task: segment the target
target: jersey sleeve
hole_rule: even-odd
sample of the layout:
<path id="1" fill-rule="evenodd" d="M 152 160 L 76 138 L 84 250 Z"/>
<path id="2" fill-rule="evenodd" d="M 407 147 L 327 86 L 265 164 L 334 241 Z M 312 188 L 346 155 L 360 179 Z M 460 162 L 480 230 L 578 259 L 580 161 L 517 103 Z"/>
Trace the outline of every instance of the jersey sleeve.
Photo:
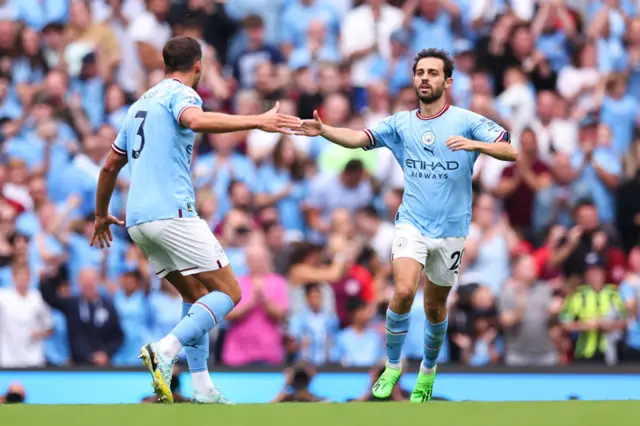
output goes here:
<path id="1" fill-rule="evenodd" d="M 489 143 L 504 142 L 511 143 L 511 136 L 504 128 L 493 121 L 477 114 L 472 114 L 469 120 L 470 139 L 477 141 Z"/>
<path id="2" fill-rule="evenodd" d="M 369 139 L 369 144 L 362 148 L 366 151 L 386 146 L 391 149 L 396 145 L 400 144 L 401 140 L 397 131 L 397 126 L 398 115 L 394 114 L 381 122 L 373 128 L 364 130 Z"/>
<path id="3" fill-rule="evenodd" d="M 127 155 L 127 148 L 125 130 L 124 124 L 118 133 L 116 138 L 112 145 L 112 150 L 116 153 L 122 155 Z"/>
<path id="4" fill-rule="evenodd" d="M 201 97 L 191 88 L 186 86 L 179 89 L 174 95 L 170 106 L 172 115 L 179 124 L 180 120 L 180 117 L 184 111 L 190 108 L 202 108 L 203 103 Z"/>

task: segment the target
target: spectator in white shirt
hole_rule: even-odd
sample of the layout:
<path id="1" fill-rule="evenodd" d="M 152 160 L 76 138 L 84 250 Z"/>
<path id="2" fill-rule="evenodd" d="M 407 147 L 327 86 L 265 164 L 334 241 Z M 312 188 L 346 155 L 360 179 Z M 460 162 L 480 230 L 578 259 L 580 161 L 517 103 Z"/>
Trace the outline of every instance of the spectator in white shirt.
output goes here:
<path id="1" fill-rule="evenodd" d="M 389 5 L 383 0 L 366 0 L 364 4 L 347 13 L 342 24 L 341 33 L 341 49 L 343 57 L 348 62 L 352 64 L 352 83 L 355 88 L 365 88 L 369 82 L 369 70 L 376 53 L 384 57 L 390 57 L 390 35 L 395 30 L 401 28 L 404 16 L 401 10 Z"/>
<path id="2" fill-rule="evenodd" d="M 386 265 L 390 264 L 390 259 L 391 248 L 393 241 L 394 229 L 394 225 L 390 222 L 382 220 L 373 206 L 367 206 L 357 210 L 355 224 L 358 232 L 365 237 L 367 243 L 375 252 L 380 262 Z"/>
<path id="3" fill-rule="evenodd" d="M 30 278 L 30 273 L 27 265 L 14 265 L 12 271 L 14 286 L 0 289 L 0 368 L 17 368 L 40 367 L 45 366 L 45 360 L 43 339 L 52 334 L 52 319 L 50 311 L 44 302 L 39 291 L 29 288 Z"/>
<path id="4" fill-rule="evenodd" d="M 171 29 L 169 25 L 166 21 L 170 6 L 170 0 L 146 0 L 147 11 L 138 16 L 129 26 L 129 35 L 136 45 L 138 54 L 142 68 L 148 72 L 158 68 L 162 69 L 164 65 L 162 54 L 163 45 L 171 38 Z"/>

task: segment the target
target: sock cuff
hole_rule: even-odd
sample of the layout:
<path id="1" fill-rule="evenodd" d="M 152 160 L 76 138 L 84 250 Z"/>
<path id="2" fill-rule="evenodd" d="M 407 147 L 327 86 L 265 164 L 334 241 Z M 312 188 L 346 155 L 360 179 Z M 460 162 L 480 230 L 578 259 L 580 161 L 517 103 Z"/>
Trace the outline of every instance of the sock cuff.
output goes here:
<path id="1" fill-rule="evenodd" d="M 186 346 L 186 342 L 176 333 L 173 330 L 170 334 L 174 336 L 180 343 L 182 347 L 184 347 Z"/>
<path id="2" fill-rule="evenodd" d="M 389 308 L 386 313 L 387 318 L 389 318 L 397 322 L 408 320 L 410 317 L 410 312 L 405 313 L 403 314 L 399 314 L 394 312 Z"/>
<path id="3" fill-rule="evenodd" d="M 208 368 L 205 363 L 205 366 L 203 367 L 197 367 L 192 368 L 190 365 L 189 368 L 190 373 L 195 373 L 204 372 L 208 371 Z"/>
<path id="4" fill-rule="evenodd" d="M 443 321 L 439 323 L 431 323 L 428 318 L 426 320 L 427 324 L 432 327 L 440 327 L 438 326 L 445 327 L 448 323 L 448 314 Z"/>

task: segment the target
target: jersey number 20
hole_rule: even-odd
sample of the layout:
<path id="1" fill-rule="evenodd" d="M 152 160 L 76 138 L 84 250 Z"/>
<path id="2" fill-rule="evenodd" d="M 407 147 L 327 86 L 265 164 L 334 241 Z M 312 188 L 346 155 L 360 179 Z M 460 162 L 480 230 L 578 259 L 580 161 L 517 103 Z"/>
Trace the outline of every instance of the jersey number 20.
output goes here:
<path id="1" fill-rule="evenodd" d="M 135 159 L 139 158 L 140 154 L 143 149 L 145 145 L 145 141 L 144 126 L 146 119 L 147 115 L 147 111 L 140 110 L 136 112 L 135 118 L 141 118 L 142 120 L 138 129 L 137 134 L 140 138 L 141 142 L 138 150 L 132 149 L 132 157 Z"/>

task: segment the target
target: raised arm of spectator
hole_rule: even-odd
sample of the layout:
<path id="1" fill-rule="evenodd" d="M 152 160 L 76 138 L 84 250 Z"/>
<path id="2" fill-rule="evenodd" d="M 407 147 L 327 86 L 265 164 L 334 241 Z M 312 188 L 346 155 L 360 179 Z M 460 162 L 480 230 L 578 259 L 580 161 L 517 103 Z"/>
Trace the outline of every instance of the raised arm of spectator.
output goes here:
<path id="1" fill-rule="evenodd" d="M 412 30 L 413 19 L 416 13 L 417 8 L 420 0 L 407 0 L 402 8 L 404 15 L 403 27 L 408 30 Z"/>
<path id="2" fill-rule="evenodd" d="M 570 230 L 564 243 L 552 249 L 548 262 L 551 267 L 559 267 L 565 262 L 577 247 L 582 236 L 583 232 L 582 228 L 580 226 L 576 226 Z"/>
<path id="3" fill-rule="evenodd" d="M 326 266 L 315 266 L 302 263 L 292 266 L 289 273 L 289 277 L 292 283 L 298 285 L 304 285 L 309 283 L 326 282 L 334 282 L 341 278 L 345 273 L 347 266 L 346 255 L 340 255 L 333 256 L 332 262 Z"/>
<path id="4" fill-rule="evenodd" d="M 82 100 L 79 94 L 76 93 L 69 104 L 69 110 L 74 127 L 81 139 L 83 139 L 88 136 L 92 134 L 92 127 L 88 119 L 82 106 Z"/>
<path id="5" fill-rule="evenodd" d="M 531 25 L 531 29 L 535 38 L 538 38 L 543 33 L 545 25 L 547 21 L 552 8 L 555 7 L 550 3 L 545 1 L 540 7 L 533 20 Z"/>
<path id="6" fill-rule="evenodd" d="M 608 8 L 602 8 L 596 15 L 593 19 L 591 23 L 588 27 L 586 32 L 588 37 L 595 40 L 602 37 L 604 31 L 609 21 L 609 12 Z"/>
<path id="7" fill-rule="evenodd" d="M 68 222 L 70 214 L 80 205 L 82 201 L 81 197 L 76 194 L 72 194 L 66 201 L 66 202 L 54 219 L 52 227 L 53 229 L 53 235 L 59 242 L 65 246 L 69 245 L 69 237 Z"/>
<path id="8" fill-rule="evenodd" d="M 59 275 L 57 274 L 52 276 L 43 276 L 40 282 L 40 290 L 44 301 L 50 306 L 58 310 L 66 315 L 74 308 L 74 298 L 59 296 L 57 290 L 61 282 Z"/>

